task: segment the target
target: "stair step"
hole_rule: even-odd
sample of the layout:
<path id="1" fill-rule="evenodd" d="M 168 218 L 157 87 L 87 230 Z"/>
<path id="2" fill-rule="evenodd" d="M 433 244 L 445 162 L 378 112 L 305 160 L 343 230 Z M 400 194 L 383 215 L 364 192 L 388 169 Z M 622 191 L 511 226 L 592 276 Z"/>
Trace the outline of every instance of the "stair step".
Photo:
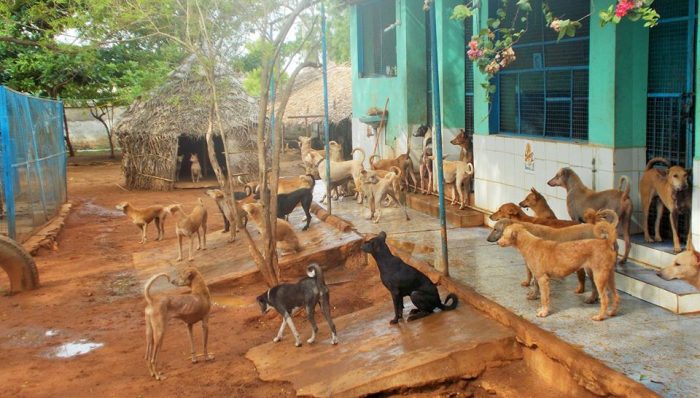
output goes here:
<path id="1" fill-rule="evenodd" d="M 445 210 L 446 220 L 449 225 L 455 227 L 472 227 L 484 225 L 484 214 L 478 211 L 471 209 L 464 209 L 460 210 L 457 206 L 450 205 L 447 197 L 445 200 Z M 436 217 L 439 217 L 439 212 L 438 197 L 431 195 L 411 194 L 407 194 L 407 202 L 409 207 L 422 213 Z"/>

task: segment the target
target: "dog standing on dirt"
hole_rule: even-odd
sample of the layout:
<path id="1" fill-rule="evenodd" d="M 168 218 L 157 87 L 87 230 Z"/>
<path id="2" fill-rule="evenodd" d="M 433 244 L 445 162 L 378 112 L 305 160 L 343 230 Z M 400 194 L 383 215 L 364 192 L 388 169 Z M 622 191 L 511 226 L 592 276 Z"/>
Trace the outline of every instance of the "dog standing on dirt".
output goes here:
<path id="1" fill-rule="evenodd" d="M 167 208 L 169 213 L 176 217 L 176 233 L 178 240 L 178 256 L 176 261 L 182 261 L 182 241 L 183 237 L 188 237 L 190 241 L 189 248 L 188 262 L 193 260 L 192 254 L 194 243 L 194 235 L 197 234 L 198 242 L 197 250 L 206 250 L 207 215 L 207 211 L 201 198 L 199 198 L 198 203 L 189 215 L 185 213 L 181 205 L 172 205 Z"/>
<path id="2" fill-rule="evenodd" d="M 630 227 L 633 208 L 629 194 L 630 190 L 629 180 L 624 176 L 620 178 L 620 185 L 619 189 L 613 189 L 597 192 L 590 189 L 584 185 L 580 178 L 571 168 L 566 167 L 559 170 L 557 173 L 547 184 L 553 187 L 560 186 L 567 190 L 567 196 L 566 200 L 568 212 L 572 220 L 578 220 L 582 218 L 586 209 L 591 208 L 595 210 L 608 209 L 615 211 L 618 215 L 622 229 L 625 246 L 624 254 L 618 263 L 622 264 L 625 263 L 628 257 L 631 246 L 630 241 Z M 623 192 L 622 186 L 625 181 L 626 188 Z"/>
<path id="3" fill-rule="evenodd" d="M 208 321 L 211 304 L 210 294 L 207 286 L 200 272 L 195 267 L 189 267 L 179 272 L 178 277 L 170 282 L 175 286 L 188 286 L 191 291 L 187 294 L 177 294 L 165 296 L 154 299 L 150 294 L 151 285 L 160 277 L 165 277 L 170 281 L 169 275 L 163 273 L 155 275 L 148 280 L 144 287 L 144 296 L 146 300 L 145 317 L 147 345 L 145 357 L 150 374 L 157 380 L 163 380 L 164 376 L 157 371 L 156 361 L 161 348 L 166 327 L 169 319 L 174 318 L 179 319 L 187 324 L 191 350 L 191 360 L 193 364 L 197 362 L 192 329 L 194 324 L 201 321 L 203 332 L 203 354 L 205 361 L 213 360 L 214 356 L 208 354 L 207 348 L 208 334 Z"/>
<path id="4" fill-rule="evenodd" d="M 606 239 L 587 239 L 564 242 L 559 242 L 538 238 L 528 232 L 523 225 L 515 224 L 507 226 L 498 242 L 500 247 L 514 246 L 521 254 L 537 280 L 541 295 L 541 307 L 537 313 L 537 317 L 546 317 L 549 313 L 550 294 L 549 285 L 550 278 L 562 278 L 582 268 L 590 269 L 600 298 L 600 310 L 592 319 L 596 321 L 600 321 L 615 315 L 619 306 L 619 296 L 615 287 L 614 267 L 617 255 L 614 246 L 617 236 L 615 226 L 605 221 L 599 221 L 594 227 L 600 232 L 596 233 Z M 613 300 L 612 309 L 608 311 L 609 298 L 607 291 L 612 292 Z"/>
<path id="5" fill-rule="evenodd" d="M 643 214 L 642 223 L 646 242 L 661 242 L 660 226 L 664 205 L 669 211 L 669 216 L 673 237 L 674 253 L 681 252 L 678 228 L 678 216 L 691 208 L 691 193 L 688 182 L 688 171 L 681 166 L 672 166 L 668 160 L 660 157 L 656 157 L 648 161 L 646 168 L 640 180 L 639 189 Z M 652 241 L 648 228 L 649 207 L 653 198 L 658 195 L 656 219 L 655 224 L 655 237 Z M 663 171 L 653 167 L 657 163 L 663 163 L 668 169 Z"/>
<path id="6" fill-rule="evenodd" d="M 196 153 L 192 153 L 190 157 L 191 167 L 191 174 L 192 182 L 197 184 L 200 180 L 202 176 L 202 171 L 198 156 Z"/>
<path id="7" fill-rule="evenodd" d="M 145 243 L 147 240 L 147 228 L 148 224 L 154 221 L 157 229 L 157 236 L 156 240 L 162 240 L 164 235 L 165 219 L 167 215 L 167 211 L 165 207 L 160 205 L 155 205 L 144 208 L 137 208 L 133 206 L 128 202 L 122 202 L 116 205 L 116 209 L 123 211 L 142 232 L 142 238 L 140 243 Z"/>
<path id="8" fill-rule="evenodd" d="M 537 191 L 533 186 L 530 191 L 523 201 L 518 204 L 522 208 L 530 208 L 535 213 L 535 217 L 542 218 L 553 219 L 557 219 L 555 214 L 548 204 L 546 200 L 542 194 Z"/>
<path id="9" fill-rule="evenodd" d="M 446 311 L 455 309 L 458 304 L 458 297 L 453 293 L 448 294 L 444 302 L 441 302 L 437 287 L 427 276 L 409 265 L 399 258 L 391 253 L 386 243 L 386 233 L 382 231 L 376 236 L 364 242 L 360 247 L 363 251 L 372 255 L 376 262 L 379 269 L 381 281 L 391 294 L 394 308 L 395 315 L 389 324 L 397 324 L 399 320 L 403 318 L 403 298 L 408 295 L 416 308 L 411 310 L 407 321 L 415 320 L 432 314 L 436 308 Z"/>
<path id="10" fill-rule="evenodd" d="M 307 341 L 308 345 L 314 343 L 318 329 L 314 316 L 316 305 L 320 304 L 321 311 L 329 326 L 331 333 L 331 343 L 334 345 L 338 343 L 337 332 L 330 313 L 329 290 L 325 282 L 321 267 L 314 263 L 307 267 L 307 277 L 300 280 L 295 284 L 284 283 L 273 287 L 256 298 L 263 314 L 273 308 L 282 316 L 282 323 L 277 335 L 272 342 L 279 342 L 283 337 L 285 326 L 289 327 L 295 339 L 295 346 L 299 347 L 302 345 L 299 334 L 293 322 L 291 314 L 295 308 L 305 308 L 309 322 L 312 327 L 312 335 Z"/>
<path id="11" fill-rule="evenodd" d="M 692 241 L 692 235 L 689 231 L 685 250 L 675 256 L 672 264 L 660 270 L 657 275 L 666 280 L 681 279 L 692 285 L 700 291 L 700 253 L 695 250 Z"/>

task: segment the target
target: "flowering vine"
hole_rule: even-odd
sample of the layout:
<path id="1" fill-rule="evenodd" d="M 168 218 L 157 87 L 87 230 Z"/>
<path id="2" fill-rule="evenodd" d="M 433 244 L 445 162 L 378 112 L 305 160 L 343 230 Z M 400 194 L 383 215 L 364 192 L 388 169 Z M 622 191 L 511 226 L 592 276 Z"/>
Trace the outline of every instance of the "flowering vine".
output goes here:
<path id="1" fill-rule="evenodd" d="M 502 6 L 496 10 L 496 16 L 488 19 L 485 27 L 479 31 L 478 35 L 473 36 L 468 44 L 467 56 L 471 61 L 476 63 L 481 73 L 486 76 L 486 81 L 482 85 L 486 92 L 487 100 L 491 101 L 489 96 L 496 91 L 496 87 L 490 83 L 491 78 L 517 59 L 513 47 L 527 30 L 528 26 L 529 15 L 532 11 L 531 0 L 501 0 Z M 624 17 L 634 22 L 642 18 L 645 22 L 644 27 L 651 27 L 656 25 L 659 15 L 651 6 L 654 0 L 617 0 L 617 3 L 599 13 L 601 26 L 610 23 L 618 24 Z M 542 12 L 547 26 L 557 33 L 557 40 L 561 40 L 564 36 L 573 37 L 581 26 L 581 21 L 591 15 L 589 14 L 577 20 L 563 19 L 554 16 L 546 0 L 542 0 Z M 450 19 L 463 20 L 474 15 L 478 6 L 479 0 L 473 0 L 465 4 L 455 6 Z M 514 12 L 506 13 L 507 7 L 511 1 L 515 1 L 516 6 Z"/>

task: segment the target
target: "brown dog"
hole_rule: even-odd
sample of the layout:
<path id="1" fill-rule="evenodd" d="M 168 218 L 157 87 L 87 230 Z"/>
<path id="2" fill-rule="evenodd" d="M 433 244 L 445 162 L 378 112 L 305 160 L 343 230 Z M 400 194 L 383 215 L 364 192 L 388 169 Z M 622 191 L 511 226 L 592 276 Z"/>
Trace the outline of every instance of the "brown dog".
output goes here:
<path id="1" fill-rule="evenodd" d="M 199 182 L 202 176 L 202 171 L 198 156 L 196 153 L 192 153 L 190 157 L 191 167 L 191 174 L 192 182 L 194 183 Z"/>
<path id="2" fill-rule="evenodd" d="M 629 194 L 630 190 L 629 180 L 624 175 L 620 179 L 620 184 L 619 189 L 613 189 L 597 192 L 592 190 L 585 186 L 577 174 L 571 169 L 567 167 L 559 170 L 553 178 L 548 181 L 548 185 L 553 187 L 560 186 L 567 190 L 567 210 L 572 220 L 579 220 L 583 216 L 586 209 L 591 208 L 595 210 L 608 209 L 615 211 L 618 215 L 622 229 L 625 246 L 624 254 L 619 263 L 622 264 L 626 262 L 631 247 L 630 242 L 630 227 L 633 208 Z M 623 192 L 622 186 L 626 181 L 626 188 Z"/>
<path id="3" fill-rule="evenodd" d="M 360 176 L 360 180 L 362 184 L 362 191 L 367 197 L 367 204 L 370 210 L 370 218 L 374 223 L 378 223 L 381 217 L 381 204 L 386 197 L 391 198 L 396 205 L 402 205 L 398 198 L 400 195 L 400 170 L 396 167 L 392 165 L 392 169 L 397 171 L 386 172 L 384 176 L 380 178 L 378 172 L 379 170 L 371 171 L 363 170 Z M 406 210 L 405 204 L 403 208 L 406 220 L 410 220 Z"/>
<path id="4" fill-rule="evenodd" d="M 414 187 L 417 187 L 417 179 L 413 167 L 412 161 L 408 153 L 402 154 L 393 159 L 380 159 L 376 161 L 372 159 L 379 158 L 379 155 L 372 155 L 369 159 L 371 170 L 380 170 L 391 171 L 392 167 L 396 167 L 400 170 L 400 174 L 403 178 L 403 181 L 408 190 L 410 186 L 409 179 L 410 178 Z"/>
<path id="5" fill-rule="evenodd" d="M 542 194 L 537 191 L 533 186 L 530 191 L 524 200 L 519 203 L 520 208 L 528 208 L 532 209 L 536 217 L 540 218 L 557 219 L 556 215 L 553 211 L 549 206 L 546 200 Z"/>
<path id="6" fill-rule="evenodd" d="M 164 222 L 167 215 L 167 212 L 164 206 L 158 205 L 149 206 L 145 208 L 138 208 L 134 207 L 128 202 L 123 202 L 116 205 L 116 209 L 123 211 L 142 232 L 142 238 L 140 243 L 145 243 L 147 240 L 147 228 L 148 224 L 154 221 L 157 229 L 157 236 L 156 240 L 162 240 L 164 235 Z"/>
<path id="7" fill-rule="evenodd" d="M 700 290 L 700 253 L 694 250 L 694 247 L 692 241 L 692 235 L 689 230 L 686 247 L 685 251 L 680 253 L 675 256 L 672 264 L 657 272 L 657 275 L 666 280 L 681 279 L 692 285 L 697 289 Z"/>
<path id="8" fill-rule="evenodd" d="M 452 144 L 461 147 L 460 156 L 460 160 L 469 163 L 473 164 L 474 160 L 473 155 L 473 140 L 472 142 L 473 133 L 468 135 L 464 129 L 460 129 L 460 132 L 449 142 Z"/>
<path id="9" fill-rule="evenodd" d="M 206 250 L 207 215 L 207 211 L 201 198 L 199 198 L 198 203 L 189 215 L 185 213 L 181 205 L 177 204 L 173 205 L 167 207 L 169 213 L 176 217 L 176 233 L 178 240 L 178 256 L 176 261 L 182 261 L 182 241 L 183 237 L 188 237 L 190 241 L 189 249 L 188 262 L 193 260 L 192 256 L 194 241 L 194 235 L 197 234 L 198 242 L 198 246 L 196 250 Z M 200 228 L 202 232 L 200 233 Z"/>
<path id="10" fill-rule="evenodd" d="M 537 313 L 537 317 L 546 317 L 549 313 L 549 278 L 562 278 L 582 268 L 591 269 L 600 300 L 600 310 L 592 319 L 596 321 L 604 320 L 609 316 L 615 315 L 619 306 L 619 296 L 615 288 L 614 271 L 616 255 L 613 245 L 617 236 L 615 227 L 605 221 L 599 221 L 595 227 L 605 239 L 587 239 L 564 242 L 559 242 L 538 238 L 533 235 L 522 225 L 516 224 L 507 227 L 498 242 L 499 246 L 515 246 L 521 254 L 537 279 L 541 294 L 541 307 Z M 608 311 L 608 290 L 612 292 L 613 300 L 612 309 Z"/>
<path id="11" fill-rule="evenodd" d="M 211 303 L 209 290 L 200 272 L 195 267 L 188 267 L 178 273 L 178 277 L 170 282 L 174 285 L 191 287 L 189 294 L 176 294 L 153 299 L 150 294 L 150 287 L 156 279 L 162 276 L 170 280 L 169 275 L 162 273 L 151 277 L 144 286 L 144 294 L 147 304 L 145 311 L 147 346 L 145 357 L 150 374 L 157 380 L 161 380 L 165 377 L 157 371 L 156 363 L 158 355 L 161 349 L 163 339 L 168 320 L 172 318 L 180 319 L 187 324 L 191 350 L 191 360 L 193 364 L 197 362 L 192 329 L 194 324 L 201 321 L 203 332 L 203 354 L 205 361 L 213 360 L 214 356 L 208 354 L 207 348 L 208 334 L 208 321 Z"/>
<path id="12" fill-rule="evenodd" d="M 660 234 L 660 224 L 664 205 L 669 211 L 669 218 L 672 230 L 673 237 L 674 253 L 681 252 L 678 230 L 678 216 L 691 208 L 691 196 L 688 181 L 688 171 L 681 166 L 672 166 L 668 160 L 660 157 L 656 157 L 648 161 L 646 168 L 640 180 L 639 189 L 643 213 L 643 225 L 645 242 L 662 241 Z M 655 224 L 655 237 L 653 241 L 648 230 L 648 222 L 649 208 L 653 198 L 658 195 L 656 219 Z M 662 163 L 667 166 L 668 170 L 660 170 L 653 167 L 657 163 Z"/>
<path id="13" fill-rule="evenodd" d="M 303 249 L 296 234 L 289 223 L 287 221 L 277 218 L 276 234 L 275 238 L 281 250 L 288 252 L 298 252 Z M 259 231 L 262 231 L 263 221 L 262 204 L 256 203 L 245 203 L 242 207 L 254 222 L 256 225 Z"/>
<path id="14" fill-rule="evenodd" d="M 505 203 L 499 207 L 499 209 L 488 218 L 493 221 L 497 221 L 503 219 L 509 219 L 520 222 L 526 222 L 558 228 L 581 224 L 578 221 L 551 219 L 529 216 L 517 205 L 513 203 Z"/>
<path id="15" fill-rule="evenodd" d="M 475 172 L 472 164 L 461 161 L 451 161 L 443 160 L 443 176 L 445 184 L 454 184 L 452 192 L 453 196 L 451 205 L 454 205 L 458 195 L 459 196 L 460 204 L 459 208 L 462 209 L 467 205 L 468 197 L 465 201 L 465 190 L 470 188 L 470 181 Z"/>

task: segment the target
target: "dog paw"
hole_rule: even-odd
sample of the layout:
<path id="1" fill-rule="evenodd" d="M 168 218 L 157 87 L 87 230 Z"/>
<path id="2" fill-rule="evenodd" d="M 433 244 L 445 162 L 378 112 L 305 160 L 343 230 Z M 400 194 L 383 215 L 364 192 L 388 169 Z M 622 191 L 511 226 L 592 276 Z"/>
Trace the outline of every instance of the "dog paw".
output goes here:
<path id="1" fill-rule="evenodd" d="M 392 325 L 398 324 L 398 318 L 395 318 L 389 321 L 391 322 L 388 322 Z"/>
<path id="2" fill-rule="evenodd" d="M 662 242 L 662 238 L 660 237 L 655 237 L 654 240 L 656 242 Z"/>
<path id="3" fill-rule="evenodd" d="M 525 297 L 529 300 L 535 300 L 539 299 L 539 292 L 533 289 L 531 289 L 530 291 L 529 289 L 527 296 Z"/>
<path id="4" fill-rule="evenodd" d="M 179 257 L 174 261 L 179 262 L 183 261 L 182 260 L 182 259 L 183 258 Z"/>
<path id="5" fill-rule="evenodd" d="M 295 347 L 297 347 L 297 348 L 302 346 L 302 343 L 299 341 L 298 341 L 294 343 Z"/>
<path id="6" fill-rule="evenodd" d="M 537 317 L 547 317 L 548 315 L 548 309 L 540 308 L 537 313 Z"/>
<path id="7" fill-rule="evenodd" d="M 596 315 L 590 318 L 594 321 L 602 321 L 606 319 L 608 317 L 604 315 Z"/>
<path id="8" fill-rule="evenodd" d="M 598 297 L 596 296 L 589 296 L 588 298 L 584 300 L 584 303 L 589 304 L 594 304 L 598 301 Z"/>
<path id="9" fill-rule="evenodd" d="M 278 342 L 282 340 L 282 338 L 280 337 L 275 337 L 273 340 L 273 342 L 277 343 Z"/>
<path id="10" fill-rule="evenodd" d="M 574 291 L 575 294 L 580 294 L 585 292 L 585 287 L 583 286 L 578 286 Z"/>
<path id="11" fill-rule="evenodd" d="M 210 355 L 206 355 L 204 359 L 206 360 L 204 361 L 210 362 L 208 361 L 213 361 L 215 358 L 216 357 L 212 354 L 208 354 Z"/>
<path id="12" fill-rule="evenodd" d="M 332 345 L 337 345 L 339 342 L 338 338 L 336 336 L 332 336 L 332 337 L 331 341 Z"/>
<path id="13" fill-rule="evenodd" d="M 530 281 L 528 280 L 525 280 L 521 281 L 520 285 L 524 287 L 526 287 L 530 285 Z"/>
<path id="14" fill-rule="evenodd" d="M 674 254 L 677 254 L 681 252 L 681 248 L 679 246 L 678 248 L 674 247 Z"/>

